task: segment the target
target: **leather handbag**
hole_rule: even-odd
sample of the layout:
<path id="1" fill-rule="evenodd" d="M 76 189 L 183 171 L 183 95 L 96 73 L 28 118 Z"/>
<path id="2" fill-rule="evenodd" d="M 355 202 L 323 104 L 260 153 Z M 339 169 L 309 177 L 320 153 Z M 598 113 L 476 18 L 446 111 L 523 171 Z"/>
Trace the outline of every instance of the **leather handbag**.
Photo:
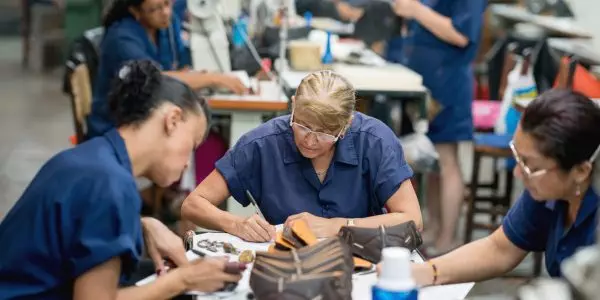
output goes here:
<path id="1" fill-rule="evenodd" d="M 301 220 L 294 222 L 291 227 L 285 226 L 282 232 L 278 232 L 275 240 L 275 244 L 270 247 L 269 252 L 285 251 L 289 251 L 293 249 L 299 249 L 317 244 L 318 240 L 314 234 L 310 229 L 307 223 Z M 369 262 L 358 257 L 354 257 L 353 260 L 355 271 L 363 271 L 372 269 L 373 265 Z"/>
<path id="2" fill-rule="evenodd" d="M 349 247 L 338 237 L 331 237 L 315 244 L 298 249 L 293 248 L 289 251 L 257 252 L 250 278 L 250 285 L 257 299 L 350 299 L 352 288 L 352 274 L 354 267 L 353 260 Z"/>
<path id="3" fill-rule="evenodd" d="M 377 228 L 371 228 L 351 227 L 345 226 L 341 228 L 339 235 L 342 239 L 350 248 L 353 254 L 372 263 L 379 263 L 381 259 L 381 252 L 383 248 L 390 247 L 403 247 L 413 251 L 423 244 L 422 238 L 416 227 L 415 221 L 410 221 L 401 224 L 389 227 L 381 226 Z"/>

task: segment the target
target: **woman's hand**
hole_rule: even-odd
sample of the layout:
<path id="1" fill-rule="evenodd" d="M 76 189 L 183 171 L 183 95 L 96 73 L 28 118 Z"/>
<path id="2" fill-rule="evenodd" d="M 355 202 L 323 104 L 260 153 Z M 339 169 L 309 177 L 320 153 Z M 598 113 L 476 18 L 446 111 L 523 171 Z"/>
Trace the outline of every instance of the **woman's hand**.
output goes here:
<path id="1" fill-rule="evenodd" d="M 399 16 L 406 18 L 414 18 L 418 7 L 422 4 L 418 1 L 414 0 L 395 0 L 393 8 L 395 13 Z"/>
<path id="2" fill-rule="evenodd" d="M 212 85 L 232 91 L 233 93 L 241 95 L 247 93 L 248 89 L 241 81 L 239 78 L 231 75 L 223 74 L 212 74 L 213 78 L 212 79 Z"/>
<path id="3" fill-rule="evenodd" d="M 262 218 L 257 214 L 253 214 L 253 215 L 245 219 L 239 221 L 235 223 L 232 229 L 227 232 L 232 234 L 246 241 L 251 242 L 268 242 L 275 239 L 276 233 L 275 227 Z"/>
<path id="4" fill-rule="evenodd" d="M 180 237 L 175 234 L 161 222 L 156 219 L 148 217 L 144 217 L 142 220 L 142 224 L 145 242 L 149 255 L 153 261 L 156 269 L 158 271 L 159 275 L 166 271 L 163 259 L 167 258 L 180 267 L 188 264 L 189 263 L 186 257 L 183 241 Z"/>
<path id="5" fill-rule="evenodd" d="M 180 269 L 181 280 L 185 285 L 187 291 L 215 292 L 223 288 L 226 283 L 237 283 L 241 278 L 241 274 L 232 274 L 225 272 L 225 267 L 228 260 L 227 258 L 203 258 L 190 262 L 192 263 Z"/>
<path id="6" fill-rule="evenodd" d="M 307 224 L 313 233 L 319 238 L 324 238 L 333 236 L 337 234 L 343 225 L 344 226 L 346 224 L 345 220 L 340 218 L 336 218 L 330 219 L 318 217 L 306 212 L 294 215 L 287 218 L 284 226 L 291 226 L 294 221 L 300 220 L 304 220 Z"/>

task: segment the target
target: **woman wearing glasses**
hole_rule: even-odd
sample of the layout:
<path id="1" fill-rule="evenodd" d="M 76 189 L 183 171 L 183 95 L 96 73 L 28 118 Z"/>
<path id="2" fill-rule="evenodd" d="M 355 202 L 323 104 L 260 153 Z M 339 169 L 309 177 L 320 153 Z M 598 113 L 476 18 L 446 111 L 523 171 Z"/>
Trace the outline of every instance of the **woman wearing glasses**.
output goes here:
<path id="1" fill-rule="evenodd" d="M 225 231 L 249 241 L 268 241 L 276 235 L 273 225 L 304 219 L 318 237 L 334 236 L 342 226 L 376 227 L 380 225 L 393 225 L 413 219 L 421 229 L 421 214 L 416 195 L 410 181 L 412 171 L 404 159 L 402 148 L 393 132 L 381 122 L 355 111 L 356 98 L 354 89 L 346 79 L 330 71 L 320 71 L 309 75 L 302 80 L 292 101 L 292 113 L 272 120 L 244 135 L 226 155 L 216 163 L 216 168 L 184 201 L 182 208 L 182 217 L 200 226 Z M 231 195 L 244 207 L 251 203 L 247 191 L 255 198 L 266 220 L 256 215 L 246 218 L 242 218 L 216 208 Z M 384 207 L 390 213 L 381 214 Z"/>
<path id="2" fill-rule="evenodd" d="M 519 264 L 530 251 L 545 252 L 546 269 L 553 278 L 561 276 L 560 264 L 580 247 L 593 244 L 595 240 L 595 231 L 598 223 L 597 214 L 599 199 L 594 181 L 597 168 L 594 164 L 600 150 L 600 109 L 586 97 L 575 92 L 560 90 L 551 90 L 542 95 L 527 107 L 511 144 L 518 166 L 514 169 L 515 176 L 523 180 L 526 190 L 510 210 L 503 222 L 502 226 L 491 235 L 463 246 L 445 255 L 432 259 L 429 264 L 413 265 L 413 271 L 416 279 L 421 285 L 444 284 L 485 280 L 506 273 Z"/>

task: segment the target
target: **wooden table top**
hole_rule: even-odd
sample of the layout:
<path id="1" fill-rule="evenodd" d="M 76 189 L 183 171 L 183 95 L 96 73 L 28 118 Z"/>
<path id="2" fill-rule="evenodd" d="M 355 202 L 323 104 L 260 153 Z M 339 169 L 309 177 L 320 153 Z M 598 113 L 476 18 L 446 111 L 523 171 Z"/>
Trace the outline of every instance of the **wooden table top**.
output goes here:
<path id="1" fill-rule="evenodd" d="M 286 111 L 289 109 L 288 104 L 289 101 L 287 97 L 277 84 L 277 82 L 269 81 L 259 81 L 259 94 L 236 95 L 228 94 L 216 94 L 207 97 L 209 107 L 214 110 L 241 111 L 256 111 L 273 112 Z"/>

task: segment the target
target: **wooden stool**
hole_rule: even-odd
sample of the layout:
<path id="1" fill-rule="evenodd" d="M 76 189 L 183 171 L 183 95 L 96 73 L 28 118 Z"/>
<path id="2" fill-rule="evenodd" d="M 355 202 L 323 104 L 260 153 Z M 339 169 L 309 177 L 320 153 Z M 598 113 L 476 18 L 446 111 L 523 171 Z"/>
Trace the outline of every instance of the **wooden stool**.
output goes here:
<path id="1" fill-rule="evenodd" d="M 502 217 L 506 215 L 510 206 L 513 182 L 512 170 L 497 171 L 495 165 L 493 166 L 494 172 L 492 183 L 484 183 L 479 181 L 479 177 L 482 159 L 486 157 L 495 159 L 503 159 L 512 158 L 512 153 L 509 147 L 509 143 L 512 137 L 487 133 L 480 133 L 475 135 L 474 142 L 474 157 L 471 182 L 468 186 L 468 190 L 466 194 L 466 198 L 468 205 L 468 210 L 466 218 L 466 224 L 464 236 L 464 242 L 467 243 L 472 240 L 472 233 L 474 229 L 484 229 L 492 232 L 500 226 Z M 475 223 L 475 214 L 487 214 L 489 217 L 489 222 L 485 223 Z M 499 179 L 503 174 L 506 179 L 506 183 L 504 191 L 500 191 L 499 184 Z M 480 192 L 485 189 L 491 191 L 491 196 L 482 196 Z M 485 203 L 490 204 L 488 209 L 479 206 Z"/>

